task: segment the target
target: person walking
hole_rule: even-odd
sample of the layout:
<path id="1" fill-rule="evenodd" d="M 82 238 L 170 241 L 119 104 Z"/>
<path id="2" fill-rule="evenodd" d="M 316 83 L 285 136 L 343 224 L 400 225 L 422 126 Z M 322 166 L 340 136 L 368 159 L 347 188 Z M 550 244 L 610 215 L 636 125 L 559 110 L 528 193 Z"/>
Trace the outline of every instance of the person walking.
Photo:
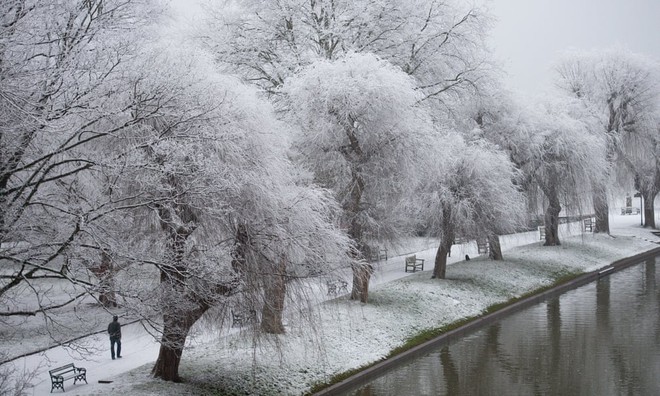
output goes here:
<path id="1" fill-rule="evenodd" d="M 111 352 L 111 356 L 114 361 L 115 358 L 115 343 L 116 345 L 116 357 L 121 359 L 121 326 L 119 322 L 117 316 L 113 316 L 113 320 L 108 326 L 108 332 L 110 339 Z"/>

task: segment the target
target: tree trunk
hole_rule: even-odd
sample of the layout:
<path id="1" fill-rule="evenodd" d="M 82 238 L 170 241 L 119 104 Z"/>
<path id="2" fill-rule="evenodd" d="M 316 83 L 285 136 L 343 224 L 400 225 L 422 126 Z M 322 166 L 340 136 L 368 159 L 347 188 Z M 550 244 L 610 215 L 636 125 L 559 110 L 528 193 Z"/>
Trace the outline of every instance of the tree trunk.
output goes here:
<path id="1" fill-rule="evenodd" d="M 436 253 L 432 278 L 445 279 L 447 263 L 447 257 L 455 238 L 455 234 L 452 222 L 452 207 L 445 207 L 442 211 L 442 221 L 441 225 L 442 229 L 442 239 L 439 247 Z"/>
<path id="2" fill-rule="evenodd" d="M 169 264 L 160 267 L 161 301 L 163 313 L 163 330 L 158 358 L 152 370 L 153 376 L 168 381 L 181 382 L 178 372 L 179 365 L 187 336 L 191 327 L 209 308 L 208 303 L 197 293 L 190 290 L 190 276 L 185 260 L 185 249 L 187 241 L 194 228 L 178 224 L 173 220 L 173 214 L 168 208 L 160 207 L 159 212 L 163 229 L 167 230 L 169 235 L 167 246 L 167 252 Z"/>
<path id="3" fill-rule="evenodd" d="M 286 260 L 282 258 L 276 273 L 266 277 L 266 283 L 264 287 L 265 298 L 262 310 L 262 315 L 261 328 L 264 332 L 272 334 L 285 334 L 285 329 L 283 323 L 283 314 L 286 292 Z"/>
<path id="4" fill-rule="evenodd" d="M 607 194 L 605 188 L 597 188 L 592 194 L 592 199 L 594 211 L 595 218 L 594 233 L 610 233 L 609 222 L 609 207 L 607 199 Z"/>
<path id="5" fill-rule="evenodd" d="M 363 261 L 358 263 L 357 263 L 352 266 L 353 272 L 353 285 L 350 298 L 353 300 L 359 300 L 363 303 L 367 303 L 368 299 L 368 293 L 369 283 L 370 277 L 373 271 L 373 267 L 368 263 Z"/>
<path id="6" fill-rule="evenodd" d="M 448 243 L 442 241 L 436 253 L 432 278 L 445 279 L 446 275 L 447 261 L 447 257 L 449 249 L 451 246 L 450 242 Z M 449 247 L 447 246 L 449 243 Z"/>
<path id="7" fill-rule="evenodd" d="M 488 237 L 488 242 L 490 247 L 489 254 L 489 258 L 493 260 L 503 260 L 503 257 L 500 243 L 499 236 L 494 234 L 490 234 Z"/>
<path id="8" fill-rule="evenodd" d="M 643 198 L 644 202 L 643 206 L 644 216 L 644 227 L 647 227 L 655 229 L 656 227 L 655 223 L 654 204 L 655 198 L 659 191 L 653 190 L 645 190 L 641 191 Z"/>
<path id="9" fill-rule="evenodd" d="M 368 290 L 370 278 L 373 271 L 373 266 L 366 261 L 369 259 L 369 252 L 370 248 L 365 245 L 362 240 L 363 236 L 362 227 L 357 219 L 358 215 L 358 209 L 361 198 L 361 191 L 364 186 L 361 176 L 357 180 L 353 195 L 352 205 L 350 211 L 353 217 L 348 233 L 351 238 L 357 245 L 357 250 L 351 253 L 354 259 L 354 264 L 352 264 L 353 279 L 350 299 L 355 300 L 359 300 L 365 304 L 368 300 Z"/>
<path id="10" fill-rule="evenodd" d="M 114 288 L 115 288 L 114 276 L 116 272 L 112 262 L 111 257 L 105 250 L 101 250 L 101 261 L 99 266 L 90 268 L 90 270 L 99 280 L 99 301 L 105 308 L 117 307 L 116 296 Z"/>
<path id="11" fill-rule="evenodd" d="M 530 228 L 536 229 L 537 226 L 539 226 L 539 215 L 538 217 L 539 209 L 539 203 L 538 186 L 532 181 L 528 181 L 523 185 L 524 191 L 527 196 L 527 223 Z"/>
<path id="12" fill-rule="evenodd" d="M 547 194 L 548 202 L 548 206 L 546 210 L 544 218 L 545 226 L 545 241 L 544 246 L 556 246 L 560 245 L 558 230 L 559 226 L 559 214 L 561 211 L 561 204 L 557 193 L 555 184 L 553 182 L 548 190 Z"/>
<path id="13" fill-rule="evenodd" d="M 158 357 L 152 371 L 153 376 L 168 381 L 177 382 L 181 382 L 181 379 L 178 373 L 180 361 L 183 351 L 183 346 L 178 346 L 185 342 L 185 337 L 178 336 L 178 337 L 173 334 L 168 336 L 169 339 L 166 341 L 166 335 L 164 334 L 161 340 L 161 344 Z M 175 346 L 166 344 L 166 342 L 174 342 L 181 343 Z M 176 337 L 177 339 L 172 339 Z"/>
<path id="14" fill-rule="evenodd" d="M 158 357 L 152 371 L 153 376 L 168 381 L 181 382 L 178 372 L 179 365 L 189 330 L 200 317 L 209 309 L 209 305 L 192 294 L 187 293 L 185 270 L 180 266 L 176 268 L 161 269 L 161 284 L 166 283 L 170 288 L 170 292 L 177 296 L 168 295 L 163 307 L 163 332 L 160 343 L 161 344 Z"/>
<path id="15" fill-rule="evenodd" d="M 352 265 L 353 275 L 353 281 L 350 299 L 355 300 L 359 300 L 365 304 L 368 300 L 368 289 L 370 277 L 373 271 L 373 267 L 365 261 L 370 259 L 368 254 L 369 248 L 366 247 L 363 240 L 364 234 L 360 218 L 360 214 L 362 210 L 362 199 L 365 188 L 365 181 L 362 172 L 362 165 L 364 158 L 364 153 L 360 145 L 357 132 L 354 126 L 354 121 L 350 117 L 346 120 L 337 115 L 340 123 L 343 127 L 349 142 L 350 149 L 342 150 L 342 154 L 351 167 L 351 185 L 349 197 L 343 205 L 343 209 L 349 220 L 350 225 L 347 233 L 357 246 L 357 251 L 351 252 L 354 260 Z"/>
<path id="16" fill-rule="evenodd" d="M 160 344 L 159 354 L 152 371 L 153 376 L 166 381 L 182 382 L 178 372 L 181 358 L 184 348 L 187 336 L 191 327 L 202 315 L 209 308 L 206 306 L 201 306 L 195 309 L 184 312 L 176 307 L 172 307 L 170 312 L 164 315 L 164 326 Z"/>

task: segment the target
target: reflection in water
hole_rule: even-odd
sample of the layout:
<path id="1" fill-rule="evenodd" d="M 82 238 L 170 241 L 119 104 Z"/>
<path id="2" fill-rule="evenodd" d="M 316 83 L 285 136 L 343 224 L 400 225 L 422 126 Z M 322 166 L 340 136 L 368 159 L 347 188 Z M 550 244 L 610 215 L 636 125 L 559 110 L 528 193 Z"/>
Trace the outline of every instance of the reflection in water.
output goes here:
<path id="1" fill-rule="evenodd" d="M 452 360 L 448 347 L 444 346 L 441 350 L 440 355 L 441 362 L 443 369 L 444 378 L 446 379 L 446 392 L 453 390 L 457 392 L 459 391 L 460 387 L 458 371 Z"/>
<path id="2" fill-rule="evenodd" d="M 627 269 L 505 318 L 496 323 L 391 371 L 358 390 L 347 393 L 353 395 L 480 395 L 484 394 L 509 395 L 660 395 L 660 380 L 655 378 L 660 370 L 660 291 L 656 285 L 660 275 L 654 258 L 642 264 Z"/>

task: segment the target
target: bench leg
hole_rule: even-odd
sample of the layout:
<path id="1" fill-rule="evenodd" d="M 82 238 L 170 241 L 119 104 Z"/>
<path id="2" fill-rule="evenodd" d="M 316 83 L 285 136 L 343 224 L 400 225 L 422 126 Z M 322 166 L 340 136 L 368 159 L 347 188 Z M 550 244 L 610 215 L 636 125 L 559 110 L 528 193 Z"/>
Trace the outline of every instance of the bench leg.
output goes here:
<path id="1" fill-rule="evenodd" d="M 62 389 L 63 392 L 65 392 L 63 382 L 53 382 L 52 385 L 50 393 L 52 393 L 54 389 Z"/>

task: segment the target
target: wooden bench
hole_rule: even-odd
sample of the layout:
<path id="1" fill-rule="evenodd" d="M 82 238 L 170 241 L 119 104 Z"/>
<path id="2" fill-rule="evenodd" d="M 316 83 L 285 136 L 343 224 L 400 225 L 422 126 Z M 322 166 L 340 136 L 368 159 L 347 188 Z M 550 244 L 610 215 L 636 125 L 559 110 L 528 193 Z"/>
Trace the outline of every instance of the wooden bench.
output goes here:
<path id="1" fill-rule="evenodd" d="M 241 327 L 249 323 L 253 323 L 256 318 L 256 310 L 234 310 L 232 307 L 231 311 L 232 319 L 232 327 Z"/>
<path id="2" fill-rule="evenodd" d="M 628 215 L 628 214 L 632 215 L 636 215 L 640 213 L 640 209 L 636 207 L 622 207 L 621 210 L 621 215 Z"/>
<path id="3" fill-rule="evenodd" d="M 424 259 L 418 259 L 417 260 L 416 255 L 412 255 L 405 258 L 405 273 L 412 269 L 412 272 L 416 272 L 418 269 L 422 271 L 424 270 Z"/>
<path id="4" fill-rule="evenodd" d="M 478 249 L 478 254 L 488 254 L 489 252 L 489 244 L 488 240 L 484 238 L 485 239 L 477 239 L 476 241 Z"/>
<path id="5" fill-rule="evenodd" d="M 373 248 L 371 251 L 371 261 L 378 261 L 383 260 L 387 261 L 388 259 L 388 250 L 385 248 L 382 249 L 378 248 Z"/>
<path id="6" fill-rule="evenodd" d="M 82 367 L 77 367 L 72 363 L 48 371 L 52 381 L 51 394 L 54 389 L 61 389 L 64 393 L 64 381 L 66 380 L 73 379 L 75 385 L 78 380 L 87 382 L 86 377 L 86 369 Z"/>
<path id="7" fill-rule="evenodd" d="M 595 222 L 593 218 L 585 218 L 583 221 L 583 228 L 584 232 L 593 232 Z"/>
<path id="8" fill-rule="evenodd" d="M 540 234 L 540 240 L 545 240 L 545 226 L 538 226 L 539 236 Z"/>
<path id="9" fill-rule="evenodd" d="M 328 295 L 336 295 L 341 292 L 345 293 L 349 292 L 347 288 L 348 284 L 347 282 L 341 279 L 334 279 L 332 280 L 327 280 L 326 284 L 328 291 Z"/>

